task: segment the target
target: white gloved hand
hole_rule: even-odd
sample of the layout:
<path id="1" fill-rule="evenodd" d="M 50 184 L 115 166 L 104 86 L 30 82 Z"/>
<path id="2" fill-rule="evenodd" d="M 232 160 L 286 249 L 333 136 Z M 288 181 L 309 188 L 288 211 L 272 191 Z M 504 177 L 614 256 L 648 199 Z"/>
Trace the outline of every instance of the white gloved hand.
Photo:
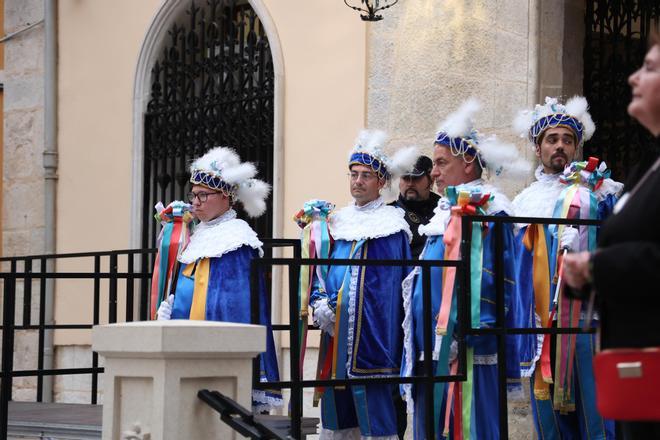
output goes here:
<path id="1" fill-rule="evenodd" d="M 570 252 L 577 251 L 579 250 L 579 231 L 577 228 L 570 226 L 566 226 L 563 230 L 560 240 L 560 249 L 566 249 Z"/>
<path id="2" fill-rule="evenodd" d="M 329 308 L 327 298 L 324 298 L 315 302 L 313 305 L 313 321 L 314 325 L 318 327 L 323 331 L 327 332 L 330 336 L 334 336 L 335 320 L 335 313 Z"/>
<path id="3" fill-rule="evenodd" d="M 174 302 L 174 295 L 170 293 L 167 300 L 162 302 L 159 307 L 157 313 L 157 320 L 170 320 L 171 318 L 173 302 Z"/>

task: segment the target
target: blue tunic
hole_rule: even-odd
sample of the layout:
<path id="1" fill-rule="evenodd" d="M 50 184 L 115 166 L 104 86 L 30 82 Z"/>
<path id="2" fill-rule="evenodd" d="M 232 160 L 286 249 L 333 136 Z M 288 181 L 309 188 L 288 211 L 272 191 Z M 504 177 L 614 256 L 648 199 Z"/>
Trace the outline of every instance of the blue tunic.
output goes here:
<path id="1" fill-rule="evenodd" d="M 595 389 L 592 366 L 592 358 L 595 351 L 595 335 L 577 335 L 573 378 L 575 378 L 574 389 L 576 411 L 563 414 L 553 409 L 553 399 L 537 399 L 534 394 L 534 379 L 536 363 L 540 356 L 543 339 L 534 335 L 520 336 L 523 375 L 531 377 L 531 401 L 536 431 L 541 439 L 579 438 L 586 439 L 596 438 L 603 439 L 614 439 L 614 427 L 612 422 L 605 420 L 598 414 L 595 404 Z M 521 243 L 528 227 L 524 226 L 516 238 L 519 245 L 519 266 L 516 274 L 517 286 L 523 309 L 533 327 L 537 326 L 535 318 L 535 302 L 533 280 L 533 249 L 528 249 Z M 556 266 L 559 243 L 556 225 L 543 225 L 548 256 L 550 296 L 548 313 L 553 307 L 553 298 L 557 283 Z M 616 195 L 608 194 L 598 204 L 597 219 L 603 220 L 611 213 L 617 200 Z M 518 212 L 519 216 L 528 216 L 528 212 Z M 549 200 L 549 204 L 554 204 L 556 200 Z"/>
<path id="2" fill-rule="evenodd" d="M 226 253 L 219 257 L 210 258 L 210 263 L 205 312 L 206 320 L 242 323 L 251 323 L 250 290 L 250 274 L 251 262 L 254 258 L 258 258 L 258 251 L 249 246 L 245 245 L 237 249 Z M 261 382 L 272 381 L 279 381 L 278 367 L 270 317 L 270 301 L 266 291 L 262 272 L 259 277 L 259 323 L 267 327 L 266 353 L 260 356 L 261 371 L 260 378 Z M 184 265 L 179 272 L 171 319 L 189 319 L 194 289 L 195 273 L 190 277 L 183 275 Z M 266 407 L 281 404 L 281 394 L 277 391 L 271 391 L 265 392 L 255 391 L 253 395 L 254 405 L 262 409 Z"/>
<path id="3" fill-rule="evenodd" d="M 497 345 L 495 336 L 467 336 L 466 341 L 468 346 L 474 349 L 474 370 L 472 427 L 471 438 L 475 439 L 498 438 L 497 371 Z M 429 330 L 423 327 L 423 292 L 421 278 L 421 271 L 415 276 L 412 289 L 410 330 L 413 336 L 412 353 L 406 354 L 414 364 L 411 372 L 402 371 L 404 375 L 411 373 L 418 375 L 424 374 L 421 362 L 424 356 L 424 332 L 433 337 L 438 312 L 441 306 L 443 275 L 442 267 L 431 268 L 431 287 L 433 328 Z M 496 281 L 494 269 L 495 261 L 493 223 L 489 223 L 483 242 L 483 269 L 481 275 L 480 310 L 480 328 L 494 327 L 496 323 Z M 503 224 L 504 242 L 504 267 L 505 325 L 511 328 L 524 326 L 524 317 L 521 313 L 521 302 L 515 289 L 516 247 L 512 225 Z M 520 371 L 519 338 L 509 335 L 506 340 L 506 372 L 509 390 L 520 391 Z M 425 397 L 423 387 L 414 387 L 414 433 L 416 439 L 425 439 Z M 424 260 L 444 260 L 445 248 L 442 235 L 429 236 L 423 255 Z M 456 322 L 456 295 L 454 295 L 448 324 L 447 337 L 443 338 L 439 359 L 447 359 L 451 341 Z M 445 410 L 436 407 L 436 412 L 440 415 L 435 428 L 437 438 L 442 438 Z M 434 363 L 436 374 L 441 375 L 449 374 L 449 365 Z M 436 406 L 440 405 L 437 396 L 442 396 L 446 384 L 436 385 Z M 507 215 L 501 211 L 494 215 Z"/>

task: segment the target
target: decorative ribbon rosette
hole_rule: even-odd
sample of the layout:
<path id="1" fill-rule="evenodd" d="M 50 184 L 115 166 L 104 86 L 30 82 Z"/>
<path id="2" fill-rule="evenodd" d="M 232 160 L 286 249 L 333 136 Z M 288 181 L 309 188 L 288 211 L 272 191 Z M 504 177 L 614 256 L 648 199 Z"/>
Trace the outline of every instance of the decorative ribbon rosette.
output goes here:
<path id="1" fill-rule="evenodd" d="M 174 201 L 164 208 L 160 201 L 156 206 L 155 219 L 163 225 L 159 239 L 158 250 L 156 257 L 152 278 L 151 299 L 151 316 L 155 319 L 156 311 L 159 304 L 167 298 L 167 294 L 172 290 L 172 284 L 176 277 L 177 268 L 176 261 L 187 245 L 190 239 L 190 224 L 193 218 L 190 205 L 181 201 Z"/>
<path id="2" fill-rule="evenodd" d="M 561 182 L 568 185 L 574 184 L 578 184 L 589 188 L 592 192 L 598 190 L 605 180 L 610 177 L 611 173 L 604 161 L 598 165 L 599 159 L 595 157 L 589 157 L 588 161 L 574 162 L 565 168 L 560 178 Z"/>
<path id="3" fill-rule="evenodd" d="M 301 258 L 329 258 L 332 241 L 329 231 L 328 222 L 328 217 L 335 207 L 332 203 L 322 200 L 313 199 L 305 203 L 303 207 L 292 219 L 302 228 L 301 239 Z M 302 371 L 307 338 L 309 300 L 311 293 L 313 276 L 315 271 L 320 284 L 320 288 L 325 290 L 325 281 L 328 271 L 328 267 L 319 265 L 315 266 L 309 265 L 302 265 L 300 271 L 299 293 L 298 297 L 300 306 L 299 317 L 298 317 L 301 353 L 300 360 L 300 367 Z M 321 356 L 328 351 L 321 348 Z M 324 364 L 319 359 L 319 365 Z M 318 396 L 321 394 L 317 391 Z"/>

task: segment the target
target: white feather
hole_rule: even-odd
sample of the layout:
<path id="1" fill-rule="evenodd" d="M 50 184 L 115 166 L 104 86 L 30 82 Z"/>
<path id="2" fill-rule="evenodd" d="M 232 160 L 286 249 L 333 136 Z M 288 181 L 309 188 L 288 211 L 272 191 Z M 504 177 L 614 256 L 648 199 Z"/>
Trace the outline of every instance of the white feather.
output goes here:
<path id="1" fill-rule="evenodd" d="M 388 170 L 391 175 L 397 177 L 411 170 L 414 166 L 421 153 L 416 146 L 400 148 L 394 155 L 392 155 L 388 164 Z"/>
<path id="2" fill-rule="evenodd" d="M 500 141 L 497 137 L 493 135 L 481 141 L 479 145 L 481 156 L 487 167 L 492 170 L 499 170 L 503 173 L 511 176 L 525 174 L 530 171 L 531 165 L 521 158 L 518 149 L 513 144 Z"/>
<path id="3" fill-rule="evenodd" d="M 201 157 L 197 159 L 191 164 L 190 171 L 199 170 L 204 170 L 212 172 L 222 171 L 226 167 L 238 164 L 240 161 L 238 154 L 232 149 L 227 147 L 215 147 Z"/>
<path id="4" fill-rule="evenodd" d="M 567 101 L 565 105 L 566 111 L 569 114 L 579 119 L 587 112 L 588 108 L 588 104 L 586 98 L 579 96 L 574 96 Z"/>
<path id="5" fill-rule="evenodd" d="M 529 139 L 529 130 L 533 123 L 534 119 L 533 112 L 529 110 L 521 110 L 516 116 L 513 121 L 513 129 L 516 134 L 525 139 Z"/>
<path id="6" fill-rule="evenodd" d="M 228 167 L 225 167 L 222 171 L 221 176 L 223 180 L 231 185 L 234 185 L 244 181 L 252 178 L 256 175 L 257 171 L 253 164 L 249 162 L 246 162 L 241 164 Z"/>
<path id="7" fill-rule="evenodd" d="M 260 180 L 254 179 L 249 179 L 249 180 L 240 184 L 236 192 L 236 200 L 240 202 L 247 214 L 251 217 L 257 217 L 261 215 L 265 212 L 266 206 L 265 200 L 268 196 L 270 192 L 270 185 Z"/>
<path id="8" fill-rule="evenodd" d="M 460 107 L 454 112 L 449 115 L 440 125 L 438 131 L 444 132 L 451 137 L 465 137 L 469 136 L 473 128 L 474 121 L 473 120 L 474 116 L 481 108 L 481 103 L 475 98 L 470 98 L 462 103 Z"/>
<path id="9" fill-rule="evenodd" d="M 362 129 L 358 134 L 358 136 L 355 141 L 355 145 L 349 154 L 349 158 L 354 152 L 361 151 L 368 153 L 373 153 L 382 149 L 387 139 L 387 134 L 381 130 L 376 130 Z"/>

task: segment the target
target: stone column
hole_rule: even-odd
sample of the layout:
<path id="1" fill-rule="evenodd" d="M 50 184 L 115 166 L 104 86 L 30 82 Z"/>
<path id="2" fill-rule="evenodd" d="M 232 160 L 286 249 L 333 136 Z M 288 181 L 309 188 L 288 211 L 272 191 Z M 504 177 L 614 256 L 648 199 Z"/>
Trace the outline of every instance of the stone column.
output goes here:
<path id="1" fill-rule="evenodd" d="M 126 438 L 159 439 L 165 440 L 213 438 L 234 439 L 236 434 L 220 420 L 219 414 L 197 398 L 197 391 L 205 388 L 219 391 L 247 408 L 251 407 L 251 386 L 252 358 L 265 349 L 265 328 L 261 326 L 219 322 L 173 320 L 138 322 L 96 326 L 93 330 L 93 349 L 105 358 L 103 421 L 103 440 L 114 440 Z"/>

